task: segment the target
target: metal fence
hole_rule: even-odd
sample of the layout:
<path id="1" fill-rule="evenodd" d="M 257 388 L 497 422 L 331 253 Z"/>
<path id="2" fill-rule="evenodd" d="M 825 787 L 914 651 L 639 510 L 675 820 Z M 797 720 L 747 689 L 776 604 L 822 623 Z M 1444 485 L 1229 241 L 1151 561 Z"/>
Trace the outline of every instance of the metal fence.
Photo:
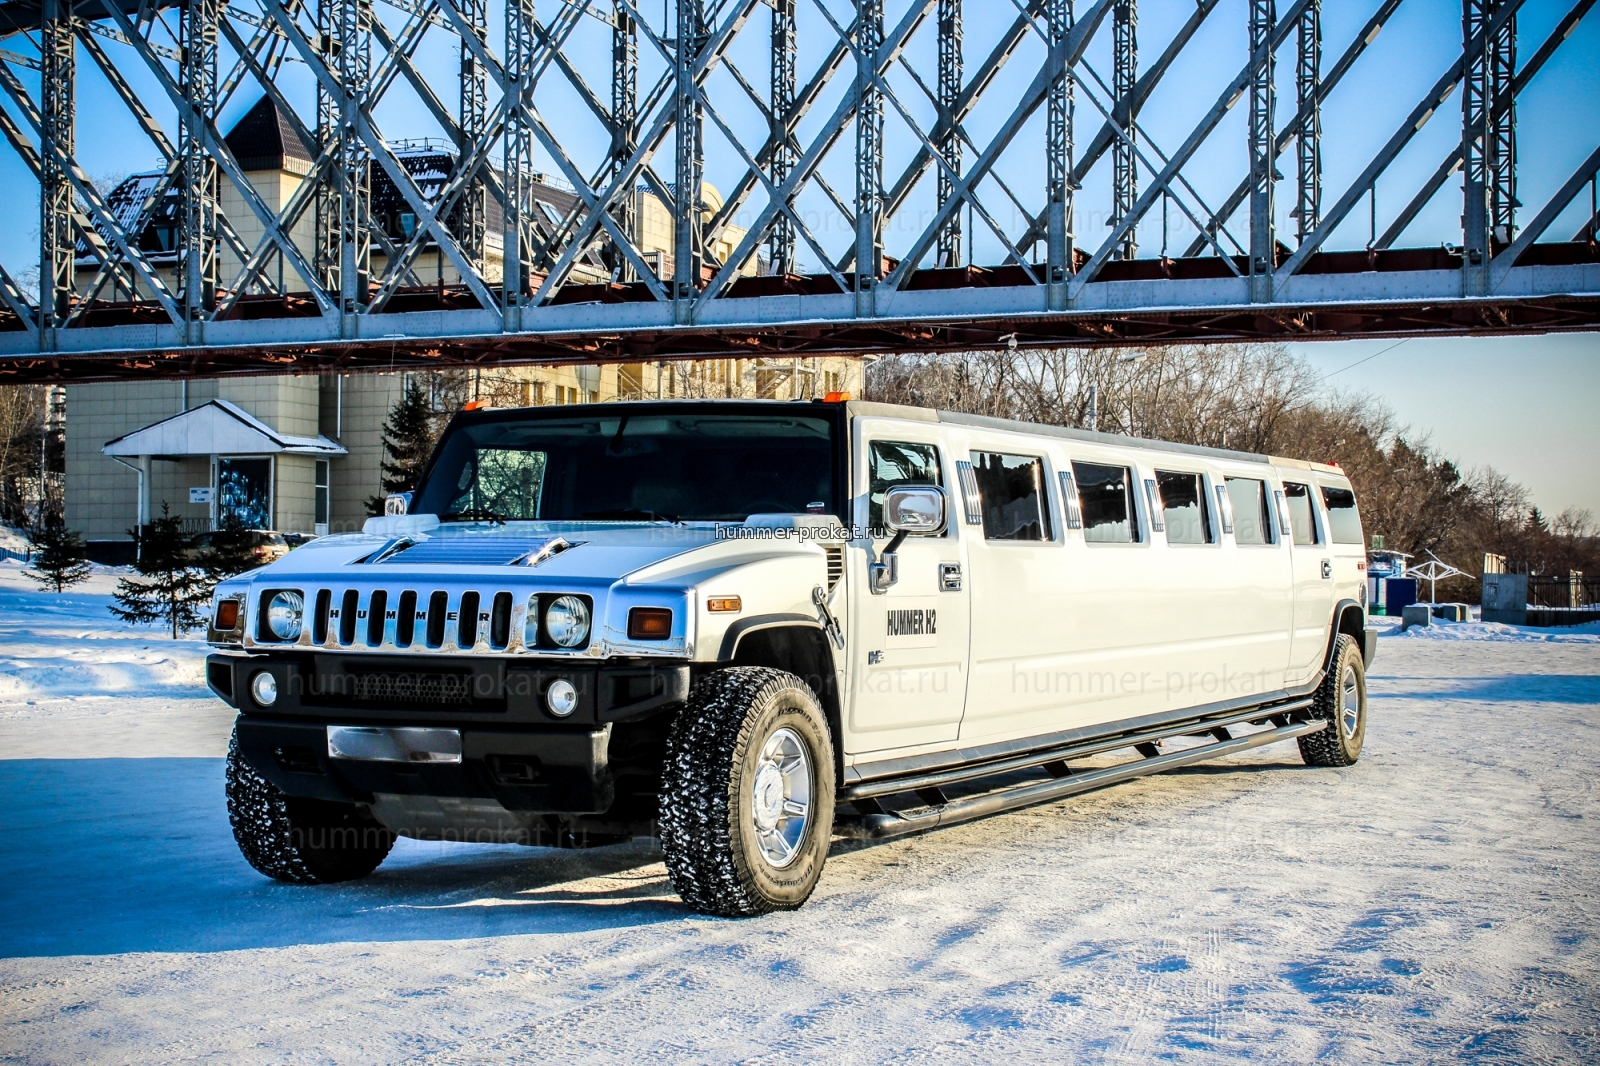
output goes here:
<path id="1" fill-rule="evenodd" d="M 1600 578 L 1585 578 L 1580 572 L 1569 575 L 1533 575 L 1528 577 L 1527 604 L 1528 608 L 1569 609 L 1580 609 L 1600 607 Z"/>

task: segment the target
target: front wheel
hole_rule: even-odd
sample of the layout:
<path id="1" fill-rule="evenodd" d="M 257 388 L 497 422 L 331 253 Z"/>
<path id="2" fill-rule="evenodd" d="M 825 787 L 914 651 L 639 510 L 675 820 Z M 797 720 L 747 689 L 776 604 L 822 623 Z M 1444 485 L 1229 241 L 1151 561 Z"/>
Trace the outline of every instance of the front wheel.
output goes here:
<path id="1" fill-rule="evenodd" d="M 1316 694 L 1310 716 L 1329 722 L 1324 729 L 1297 738 L 1303 759 L 1309 766 L 1346 767 L 1355 764 L 1361 753 L 1367 719 L 1367 692 L 1364 664 L 1359 645 L 1349 634 L 1340 634 L 1337 638 L 1329 669 Z"/>
<path id="2" fill-rule="evenodd" d="M 395 835 L 357 805 L 287 796 L 241 757 L 235 730 L 226 762 L 226 789 L 229 820 L 242 855 L 256 871 L 278 880 L 303 884 L 334 883 L 367 877 L 384 860 L 394 844 Z"/>
<path id="3" fill-rule="evenodd" d="M 811 689 L 795 675 L 765 667 L 734 667 L 703 678 L 670 732 L 660 798 L 662 846 L 673 887 L 693 910 L 734 918 L 799 907 L 809 898 L 821 874 L 831 838 L 835 787 L 834 755 L 825 718 Z"/>

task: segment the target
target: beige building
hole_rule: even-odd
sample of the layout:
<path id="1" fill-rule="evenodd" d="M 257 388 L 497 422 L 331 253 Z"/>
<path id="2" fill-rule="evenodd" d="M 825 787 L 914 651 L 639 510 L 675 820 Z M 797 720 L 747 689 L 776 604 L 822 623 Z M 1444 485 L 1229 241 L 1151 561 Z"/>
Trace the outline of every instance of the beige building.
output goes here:
<path id="1" fill-rule="evenodd" d="M 318 535 L 358 530 L 368 515 L 368 501 L 381 494 L 382 426 L 407 385 L 405 373 L 367 372 L 327 376 L 267 376 L 174 382 L 130 382 L 67 386 L 65 518 L 89 542 L 93 558 L 117 562 L 132 558 L 131 530 L 166 510 L 198 533 L 231 513 L 252 527 Z M 721 360 L 509 369 L 424 376 L 442 411 L 473 397 L 494 406 L 531 406 L 635 399 L 721 397 L 809 399 L 835 392 L 861 392 L 861 361 L 847 356 L 822 358 Z M 227 135 L 229 146 L 266 204 L 280 213 L 310 170 L 311 153 L 264 97 Z M 670 214 L 654 194 L 638 192 L 633 213 L 641 247 L 663 277 L 672 274 Z M 164 278 L 175 280 L 178 196 L 170 191 L 138 237 L 141 247 Z M 424 192 L 437 188 L 454 160 L 448 149 L 424 141 L 398 145 L 397 154 Z M 390 182 L 374 170 L 373 213 L 393 242 L 402 242 L 416 224 Z M 129 177 L 108 197 L 108 204 L 131 229 L 158 179 L 154 174 Z M 222 182 L 222 206 L 244 245 L 253 248 L 262 236 L 260 225 L 228 182 Z M 461 279 L 431 244 L 413 265 L 421 283 L 455 285 Z M 498 281 L 502 262 L 499 206 L 489 198 L 485 252 L 487 276 Z M 555 185 L 540 183 L 534 192 L 548 217 L 558 219 L 575 200 Z M 572 280 L 579 284 L 610 279 L 600 255 L 579 263 Z M 316 235 L 310 211 L 290 231 L 309 259 Z M 708 250 L 725 260 L 744 233 L 734 228 Z M 86 294 L 99 274 L 88 256 L 79 260 L 79 290 Z M 273 259 L 272 282 L 293 291 L 295 277 Z M 236 276 L 240 260 L 226 249 L 222 254 L 222 277 Z M 703 195 L 708 217 L 723 201 L 708 185 Z M 131 294 L 103 285 L 99 300 L 126 299 Z M 386 259 L 375 245 L 373 271 L 381 274 Z M 754 273 L 760 264 L 752 258 L 743 273 Z"/>

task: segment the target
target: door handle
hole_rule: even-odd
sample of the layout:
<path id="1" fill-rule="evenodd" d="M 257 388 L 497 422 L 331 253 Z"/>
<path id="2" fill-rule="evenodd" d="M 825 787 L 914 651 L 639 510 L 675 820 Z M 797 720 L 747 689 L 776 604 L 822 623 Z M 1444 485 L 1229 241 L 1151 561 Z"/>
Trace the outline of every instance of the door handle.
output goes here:
<path id="1" fill-rule="evenodd" d="M 962 587 L 962 578 L 961 565 L 957 562 L 940 562 L 939 569 L 940 587 L 942 591 L 960 591 Z"/>
<path id="2" fill-rule="evenodd" d="M 1325 580 L 1331 580 L 1332 576 L 1332 569 L 1331 560 L 1324 558 L 1321 562 L 1321 577 Z"/>

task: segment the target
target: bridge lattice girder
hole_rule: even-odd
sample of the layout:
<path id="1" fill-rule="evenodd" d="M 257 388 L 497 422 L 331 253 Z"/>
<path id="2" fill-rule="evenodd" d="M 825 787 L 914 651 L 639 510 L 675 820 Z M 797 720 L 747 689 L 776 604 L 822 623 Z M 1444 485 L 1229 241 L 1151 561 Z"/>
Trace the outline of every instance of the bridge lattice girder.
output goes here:
<path id="1" fill-rule="evenodd" d="M 1557 190 L 1531 213 L 1518 201 L 1518 97 L 1562 49 L 1596 0 L 1557 0 L 1566 13 L 1530 48 L 1516 38 L 1520 0 L 1460 0 L 1459 49 L 1343 189 L 1324 189 L 1323 116 L 1341 105 L 1339 87 L 1385 76 L 1373 44 L 1405 0 L 1376 0 L 1355 33 L 1328 40 L 1322 0 L 1197 0 L 1144 62 L 1135 0 L 1023 0 L 981 8 L 953 0 L 675 0 L 659 10 L 627 0 L 185 0 L 10 0 L 0 4 L 0 132 L 39 184 L 38 258 L 0 265 L 0 377 L 22 381 L 520 362 L 604 361 L 1033 346 L 1546 332 L 1600 327 L 1600 267 L 1592 205 L 1574 240 L 1545 240 L 1555 221 L 1594 188 L 1600 149 L 1585 142 L 1577 169 L 1519 185 Z M 148 141 L 161 170 L 135 211 L 114 211 L 77 158 L 94 118 L 76 113 L 83 69 L 104 77 Z M 299 190 L 274 208 L 232 155 L 217 123 L 230 99 L 261 91 L 316 155 Z M 424 189 L 379 127 L 378 108 L 391 93 L 406 92 L 454 146 L 449 172 Z M 1213 46 L 1224 16 L 1246 59 L 1229 81 L 1177 85 L 1169 75 L 1195 49 Z M 1460 136 L 1424 182 L 1409 182 L 1392 164 L 1459 98 Z M 1433 248 L 1399 249 L 1398 240 L 1458 173 L 1462 224 Z M 1165 81 L 1168 92 L 1217 95 L 1180 138 L 1147 123 Z M 1112 211 L 1103 232 L 1080 233 L 1080 189 L 1104 159 Z M 147 253 L 144 228 L 176 196 L 176 261 L 164 268 Z M 429 81 L 418 49 L 441 35 L 460 53 L 451 87 Z M 381 172 L 413 220 L 402 234 L 374 215 L 370 183 Z M 573 208 L 556 218 L 530 195 L 536 164 L 573 191 Z M 655 197 L 671 221 L 665 246 L 647 247 L 640 195 Z M 1216 196 L 1216 145 L 1237 138 L 1238 187 Z M 289 63 L 309 71 L 315 88 L 301 114 L 280 77 Z M 1290 224 L 1279 227 L 1276 191 L 1293 144 Z M 460 281 L 427 287 L 418 271 L 425 249 Z M 1172 217 L 1196 234 L 1179 257 L 1168 253 Z M 720 200 L 702 193 L 708 171 L 735 176 Z M 1402 206 L 1379 230 L 1377 186 Z M 1244 101 L 1244 130 L 1224 121 Z"/>

